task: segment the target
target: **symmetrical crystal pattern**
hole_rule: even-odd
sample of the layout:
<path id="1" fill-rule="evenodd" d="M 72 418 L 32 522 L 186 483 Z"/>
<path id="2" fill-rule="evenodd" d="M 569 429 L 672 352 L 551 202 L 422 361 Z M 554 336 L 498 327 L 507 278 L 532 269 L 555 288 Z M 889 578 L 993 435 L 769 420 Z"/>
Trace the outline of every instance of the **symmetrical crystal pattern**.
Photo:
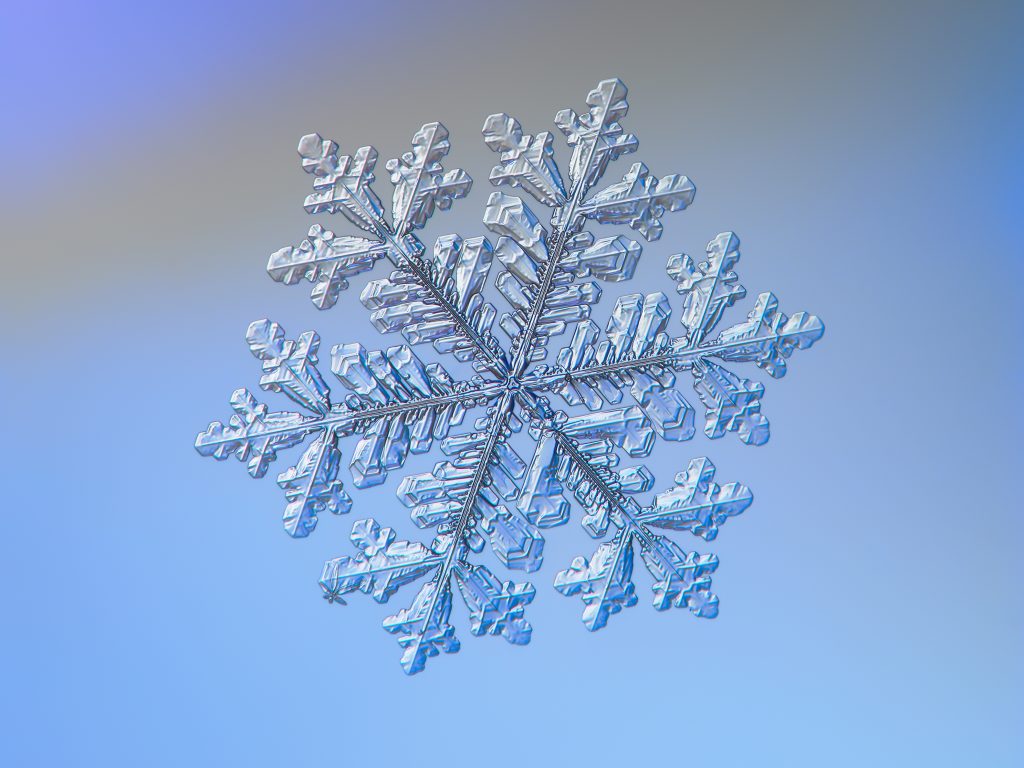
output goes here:
<path id="1" fill-rule="evenodd" d="M 631 279 L 643 249 L 626 231 L 652 242 L 662 236 L 665 215 L 690 206 L 696 187 L 683 175 L 656 176 L 641 162 L 632 163 L 619 180 L 598 188 L 611 162 L 638 149 L 637 137 L 625 131 L 626 87 L 615 79 L 602 82 L 588 95 L 583 111 L 561 110 L 554 119 L 571 152 L 563 171 L 556 165 L 553 133 L 526 134 L 516 118 L 492 114 L 483 125 L 484 143 L 498 155 L 482 222 L 494 238 L 441 235 L 429 250 L 416 234 L 433 215 L 467 194 L 472 181 L 463 169 L 445 170 L 449 134 L 440 123 L 425 124 L 413 137 L 411 150 L 385 164 L 394 187 L 389 216 L 373 185 L 377 152 L 368 146 L 344 156 L 336 143 L 311 133 L 298 143 L 302 167 L 314 180 L 304 206 L 309 213 L 339 215 L 356 234 L 338 235 L 317 223 L 303 242 L 272 253 L 267 272 L 278 283 L 312 283 L 311 299 L 320 310 L 336 305 L 350 278 L 387 261 L 392 272 L 367 284 L 360 297 L 376 330 L 402 339 L 380 351 L 343 343 L 330 349 L 331 385 L 320 364 L 318 334 L 308 330 L 292 340 L 278 324 L 264 319 L 250 324 L 245 340 L 262 366 L 261 389 L 286 395 L 300 410 L 272 411 L 245 388 L 232 394 L 230 420 L 213 423 L 195 439 L 198 453 L 221 460 L 233 455 L 261 478 L 282 449 L 304 446 L 293 465 L 277 475 L 285 496 L 284 528 L 293 537 L 309 536 L 322 513 L 345 514 L 354 506 L 341 478 L 343 441 L 354 488 L 378 486 L 413 455 L 439 448 L 444 457 L 428 472 L 405 475 L 396 491 L 418 527 L 435 531 L 429 543 L 402 540 L 372 517 L 355 521 L 350 537 L 355 551 L 325 563 L 320 583 L 327 601 L 337 603 L 359 590 L 384 603 L 405 585 L 420 584 L 410 603 L 383 622 L 402 647 L 405 672 L 420 672 L 429 658 L 461 647 L 450 617 L 456 593 L 468 610 L 470 634 L 503 636 L 509 643 L 526 644 L 533 632 L 524 612 L 536 591 L 529 581 L 503 581 L 473 557 L 488 546 L 507 570 L 531 573 L 542 567 L 545 529 L 567 523 L 574 508 L 596 548 L 556 571 L 554 589 L 583 601 L 583 625 L 594 631 L 638 599 L 632 573 L 636 554 L 652 577 L 655 609 L 684 608 L 702 619 L 717 615 L 719 600 L 710 587 L 717 557 L 687 550 L 672 534 L 688 533 L 709 542 L 753 501 L 750 490 L 737 482 L 718 484 L 710 459 L 692 458 L 671 487 L 642 502 L 656 481 L 645 465 L 619 461 L 648 457 L 657 439 L 682 442 L 693 438 L 699 422 L 712 440 L 733 431 L 744 444 L 761 445 L 769 438 L 769 421 L 761 412 L 762 386 L 725 366 L 749 362 L 780 379 L 794 350 L 810 347 L 825 331 L 818 317 L 802 312 L 786 316 L 772 292 L 758 295 L 745 320 L 718 330 L 728 309 L 747 295 L 736 273 L 740 241 L 731 231 L 713 237 L 702 260 L 682 253 L 668 257 L 667 272 L 679 295 L 629 293 L 616 298 L 604 330 L 590 316 L 608 285 Z M 442 362 L 447 355 L 476 369 L 473 376 L 455 378 Z M 531 437 L 532 455 L 521 456 L 513 445 L 516 432 Z M 587 229 L 594 224 L 624 225 L 617 234 Z M 486 290 L 489 280 L 506 307 L 496 307 Z M 697 400 L 684 393 L 689 379 Z"/>

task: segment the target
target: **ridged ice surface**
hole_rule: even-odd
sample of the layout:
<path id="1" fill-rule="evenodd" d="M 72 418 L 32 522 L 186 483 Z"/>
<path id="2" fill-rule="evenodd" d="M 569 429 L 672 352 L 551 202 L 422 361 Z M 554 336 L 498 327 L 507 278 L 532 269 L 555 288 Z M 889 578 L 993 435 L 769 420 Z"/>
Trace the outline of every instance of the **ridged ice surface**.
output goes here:
<path id="1" fill-rule="evenodd" d="M 655 175 L 641 162 L 632 163 L 619 179 L 603 180 L 611 162 L 638 149 L 638 140 L 621 125 L 628 109 L 625 85 L 614 79 L 598 83 L 580 113 L 562 109 L 553 121 L 568 146 L 557 146 L 553 132 L 527 134 L 516 118 L 496 113 L 483 123 L 484 144 L 498 154 L 482 222 L 493 239 L 444 234 L 429 248 L 415 234 L 436 213 L 467 194 L 473 181 L 462 169 L 445 169 L 449 133 L 438 123 L 425 124 L 412 138 L 411 150 L 385 164 L 394 187 L 389 215 L 374 186 L 377 151 L 367 146 L 345 156 L 337 144 L 312 133 L 299 141 L 301 166 L 314 177 L 307 212 L 331 215 L 345 235 L 315 224 L 301 243 L 274 251 L 267 266 L 271 279 L 288 285 L 310 281 L 312 302 L 323 311 L 338 303 L 352 276 L 389 264 L 358 296 L 375 328 L 398 342 L 377 351 L 342 342 L 330 349 L 329 375 L 320 359 L 320 337 L 312 330 L 291 339 L 278 324 L 265 319 L 251 323 L 245 341 L 262 366 L 261 389 L 286 396 L 298 410 L 272 410 L 244 388 L 231 395 L 232 416 L 197 435 L 200 455 L 244 461 L 252 477 L 263 477 L 282 450 L 303 446 L 276 479 L 284 492 L 284 530 L 293 537 L 309 536 L 324 511 L 340 516 L 367 501 L 344 490 L 343 463 L 356 490 L 378 486 L 412 454 L 438 452 L 433 470 L 405 475 L 396 491 L 418 527 L 434 531 L 429 542 L 402 541 L 374 518 L 359 519 L 351 529 L 352 550 L 325 564 L 320 583 L 329 603 L 359 590 L 384 603 L 408 585 L 420 585 L 383 627 L 397 636 L 406 673 L 418 673 L 432 656 L 459 651 L 460 639 L 450 619 L 455 595 L 466 605 L 470 635 L 499 635 L 512 644 L 528 644 L 533 630 L 525 615 L 536 589 L 527 581 L 503 581 L 473 557 L 488 546 L 508 570 L 532 573 L 543 569 L 544 531 L 575 518 L 596 542 L 588 553 L 554 567 L 554 589 L 581 600 L 583 625 L 593 631 L 638 600 L 632 574 L 637 561 L 652 575 L 654 609 L 685 608 L 696 617 L 714 618 L 720 605 L 710 583 L 719 559 L 684 547 L 685 533 L 709 542 L 753 501 L 749 488 L 737 482 L 718 483 L 710 459 L 695 456 L 662 491 L 642 461 L 659 440 L 687 442 L 700 430 L 714 440 L 732 432 L 745 444 L 762 445 L 769 437 L 769 421 L 761 411 L 762 384 L 733 370 L 734 363 L 751 364 L 780 379 L 794 350 L 808 348 L 824 334 L 823 322 L 808 313 L 784 314 L 772 292 L 761 293 L 731 325 L 724 318 L 747 295 L 737 273 L 741 242 L 731 231 L 713 237 L 703 257 L 669 256 L 665 292 L 616 293 L 603 330 L 590 316 L 605 292 L 634 275 L 643 247 L 623 230 L 649 241 L 662 237 L 666 216 L 691 205 L 696 187 L 682 174 Z M 444 368 L 445 355 L 471 364 L 477 374 L 459 381 Z M 523 430 L 533 441 L 532 455 L 517 454 L 508 437 Z M 600 223 L 624 226 L 618 234 L 587 229 Z M 560 171 L 555 154 L 568 150 Z M 377 498 L 363 508 L 382 509 Z"/>

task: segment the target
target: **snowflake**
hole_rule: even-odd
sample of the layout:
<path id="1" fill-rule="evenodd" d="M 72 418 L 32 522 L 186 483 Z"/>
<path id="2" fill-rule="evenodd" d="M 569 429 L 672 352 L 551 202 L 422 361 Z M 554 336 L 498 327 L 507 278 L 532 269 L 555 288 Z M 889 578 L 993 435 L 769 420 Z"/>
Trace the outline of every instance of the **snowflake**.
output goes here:
<path id="1" fill-rule="evenodd" d="M 792 351 L 809 347 L 824 334 L 820 319 L 802 312 L 787 317 L 772 293 L 760 293 L 746 319 L 712 335 L 727 309 L 747 293 L 736 275 L 740 240 L 730 231 L 711 239 L 703 262 L 681 253 L 668 258 L 667 271 L 680 295 L 681 333 L 669 332 L 672 304 L 663 292 L 618 297 L 604 332 L 589 317 L 606 284 L 631 279 L 641 253 L 641 244 L 621 235 L 597 237 L 584 229 L 588 222 L 627 225 L 649 242 L 662 236 L 662 216 L 690 205 L 696 189 L 685 175 L 654 176 L 638 161 L 618 181 L 590 194 L 612 161 L 637 149 L 639 142 L 620 125 L 627 112 L 626 86 L 613 78 L 590 92 L 582 115 L 566 108 L 554 117 L 571 150 L 566 180 L 555 164 L 552 133 L 525 134 L 517 120 L 503 113 L 486 118 L 483 141 L 499 155 L 483 220 L 497 239 L 439 236 L 430 254 L 415 234 L 433 214 L 469 192 L 472 179 L 461 169 L 444 171 L 449 135 L 440 123 L 425 124 L 412 138 L 412 150 L 385 164 L 395 186 L 390 222 L 372 185 L 377 154 L 371 146 L 340 156 L 338 145 L 311 133 L 298 143 L 302 166 L 314 179 L 304 207 L 310 214 L 340 214 L 364 234 L 339 236 L 317 224 L 297 247 L 285 247 L 269 257 L 268 274 L 285 285 L 311 281 L 313 303 L 330 309 L 348 286 L 347 278 L 371 270 L 381 258 L 393 266 L 390 276 L 368 282 L 360 297 L 378 331 L 401 334 L 406 342 L 377 352 L 352 343 L 332 347 L 330 368 L 346 394 L 333 397 L 318 366 L 319 336 L 311 330 L 290 341 L 279 324 L 263 319 L 249 325 L 246 340 L 262 366 L 261 388 L 290 397 L 304 412 L 271 411 L 244 388 L 233 393 L 228 423 L 214 422 L 195 440 L 198 453 L 221 460 L 234 455 L 260 478 L 282 449 L 307 445 L 296 463 L 276 478 L 285 494 L 284 528 L 293 538 L 310 535 L 321 512 L 348 513 L 353 504 L 340 479 L 342 437 L 355 438 L 349 465 L 356 489 L 379 485 L 411 455 L 429 452 L 436 440 L 447 459 L 402 480 L 396 492 L 417 526 L 437 531 L 430 544 L 398 540 L 393 530 L 370 518 L 355 522 L 350 537 L 357 553 L 326 562 L 320 583 L 327 601 L 338 604 L 357 589 L 384 603 L 402 586 L 424 580 L 412 603 L 383 622 L 403 648 L 402 665 L 408 674 L 422 670 L 428 658 L 461 647 L 450 618 L 455 590 L 466 604 L 472 635 L 501 635 L 512 644 L 527 644 L 532 633 L 524 611 L 536 593 L 532 583 L 502 581 L 472 558 L 488 544 L 506 568 L 532 573 L 542 565 L 543 529 L 568 522 L 571 497 L 582 507 L 582 526 L 600 544 L 589 558 L 580 555 L 554 577 L 557 591 L 582 598 L 584 626 L 594 631 L 637 599 L 632 573 L 636 550 L 653 579 L 653 606 L 686 608 L 697 617 L 714 618 L 719 607 L 710 585 L 717 557 L 688 551 L 658 530 L 681 531 L 712 541 L 726 520 L 745 511 L 753 497 L 745 485 L 715 483 L 715 466 L 706 458 L 693 458 L 670 487 L 644 506 L 635 497 L 652 489 L 655 478 L 644 465 L 619 467 L 620 456 L 647 457 L 657 439 L 686 442 L 695 433 L 695 410 L 675 385 L 688 372 L 704 409 L 704 434 L 713 439 L 733 431 L 746 445 L 766 442 L 770 425 L 759 409 L 763 386 L 731 372 L 722 363 L 753 362 L 773 378 L 783 377 Z M 429 345 L 438 353 L 471 364 L 476 374 L 458 381 L 438 362 L 424 362 L 412 347 Z M 483 293 L 495 258 L 501 265 L 493 284 L 512 310 L 500 315 Z M 552 211 L 547 227 L 521 197 L 505 193 L 518 188 Z M 526 461 L 514 450 L 509 437 L 524 430 L 533 441 L 533 455 Z M 545 365 L 552 339 L 565 334 L 568 341 Z M 472 410 L 479 411 L 471 432 L 456 429 Z M 511 343 L 499 344 L 494 321 Z"/>

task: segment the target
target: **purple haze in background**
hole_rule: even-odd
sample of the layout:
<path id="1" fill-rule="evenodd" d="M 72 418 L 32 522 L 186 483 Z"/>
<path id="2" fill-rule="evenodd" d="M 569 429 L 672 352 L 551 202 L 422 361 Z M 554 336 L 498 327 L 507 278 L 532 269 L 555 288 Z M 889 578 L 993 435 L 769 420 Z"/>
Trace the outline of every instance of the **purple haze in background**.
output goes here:
<path id="1" fill-rule="evenodd" d="M 1019 726 L 1024 685 L 1019 513 L 1021 352 L 1019 215 L 1022 207 L 1019 9 L 1006 5 L 731 3 L 688 9 L 676 3 L 523 2 L 508 8 L 408 1 L 365 7 L 176 4 L 173 10 L 23 6 L 6 12 L 0 48 L 5 73 L 0 228 L 5 237 L 0 305 L 9 335 L 3 373 L 7 531 L 0 541 L 6 608 L 0 763 L 8 765 L 240 765 L 383 764 L 397 754 L 420 765 L 637 764 L 1015 766 L 1024 758 Z M 295 542 L 282 533 L 277 489 L 195 455 L 191 442 L 237 386 L 255 387 L 259 373 L 242 339 L 249 321 L 268 315 L 294 333 L 316 327 L 328 346 L 345 340 L 380 346 L 354 288 L 326 315 L 264 274 L 267 254 L 302 237 L 312 220 L 300 208 L 309 183 L 293 150 L 300 135 L 316 130 L 351 149 L 370 142 L 391 158 L 424 121 L 442 119 L 453 136 L 448 166 L 468 169 L 474 191 L 424 234 L 484 235 L 480 219 L 492 157 L 478 133 L 486 115 L 507 110 L 535 133 L 600 80 L 614 75 L 630 85 L 630 124 L 653 171 L 686 173 L 699 188 L 693 207 L 645 250 L 630 291 L 672 290 L 662 266 L 669 252 L 699 253 L 714 233 L 733 228 L 743 240 L 743 284 L 825 317 L 829 333 L 784 386 L 768 386 L 764 405 L 775 427 L 769 445 L 754 451 L 732 440 L 659 446 L 648 464 L 662 479 L 705 451 L 725 479 L 741 479 L 757 496 L 743 522 L 716 540 L 722 613 L 714 623 L 640 607 L 593 636 L 552 587 L 540 581 L 529 619 L 538 630 L 528 648 L 466 636 L 458 658 L 437 658 L 429 674 L 407 679 L 378 623 L 391 609 L 368 601 L 327 607 L 316 584 L 322 561 L 345 549 L 352 520 L 373 514 L 407 536 L 415 531 L 389 485 L 355 497 L 352 517 L 323 519 L 315 537 Z M 550 564 L 570 560 L 582 536 L 556 528 L 544 552 Z"/>

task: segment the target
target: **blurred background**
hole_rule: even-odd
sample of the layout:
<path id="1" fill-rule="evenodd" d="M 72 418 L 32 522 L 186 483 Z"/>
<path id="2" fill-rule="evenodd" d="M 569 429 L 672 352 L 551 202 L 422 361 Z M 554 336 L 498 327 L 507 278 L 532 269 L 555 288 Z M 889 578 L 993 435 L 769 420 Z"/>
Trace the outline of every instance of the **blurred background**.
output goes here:
<path id="1" fill-rule="evenodd" d="M 8 3 L 0 27 L 3 80 L 0 312 L 8 334 L 2 361 L 4 504 L 0 763 L 11 766 L 415 764 L 419 765 L 698 764 L 768 766 L 1011 766 L 1024 764 L 1021 568 L 1021 252 L 1021 4 L 1005 2 L 553 2 L 479 3 L 396 1 L 388 3 L 176 3 L 158 11 L 139 4 Z M 639 603 L 592 635 L 578 621 L 583 604 L 550 588 L 553 573 L 594 546 L 574 521 L 549 533 L 527 647 L 471 636 L 457 617 L 463 649 L 407 679 L 380 620 L 412 600 L 408 588 L 385 607 L 357 594 L 345 608 L 325 604 L 316 585 L 323 560 L 348 553 L 351 521 L 373 514 L 410 538 L 420 535 L 388 488 L 353 492 L 356 510 L 346 518 L 325 517 L 309 540 L 289 540 L 279 523 L 284 498 L 272 480 L 286 459 L 255 483 L 236 460 L 218 464 L 193 452 L 194 434 L 229 414 L 228 397 L 237 386 L 257 390 L 259 368 L 243 342 L 248 322 L 270 316 L 291 334 L 317 328 L 325 350 L 344 340 L 385 347 L 357 299 L 364 277 L 329 312 L 317 313 L 303 286 L 273 284 L 264 271 L 268 253 L 301 240 L 313 220 L 300 207 L 310 185 L 294 151 L 299 136 L 316 130 L 348 151 L 372 142 L 380 152 L 377 191 L 390 197 L 383 161 L 401 153 L 422 122 L 443 120 L 452 136 L 448 168 L 463 167 L 477 180 L 471 196 L 433 219 L 423 236 L 479 234 L 493 156 L 478 133 L 486 115 L 506 110 L 536 134 L 565 106 L 578 110 L 597 81 L 616 75 L 631 88 L 626 129 L 640 136 L 641 150 L 609 170 L 609 181 L 640 159 L 656 174 L 687 173 L 699 190 L 692 209 L 666 217 L 666 236 L 645 248 L 636 279 L 620 292 L 674 289 L 662 267 L 669 253 L 699 254 L 715 233 L 732 228 L 744 242 L 739 271 L 749 299 L 729 317 L 738 322 L 759 291 L 774 290 L 784 311 L 812 310 L 826 321 L 826 338 L 795 358 L 784 381 L 766 380 L 772 441 L 756 450 L 729 437 L 660 446 L 649 462 L 663 490 L 691 456 L 709 455 L 721 481 L 750 485 L 756 503 L 712 544 L 682 543 L 720 555 L 718 620 L 652 611 L 642 577 Z M 603 323 L 618 289 L 611 285 L 595 316 Z M 434 456 L 409 462 L 409 472 L 429 469 Z M 259 393 L 274 408 L 285 398 Z"/>

